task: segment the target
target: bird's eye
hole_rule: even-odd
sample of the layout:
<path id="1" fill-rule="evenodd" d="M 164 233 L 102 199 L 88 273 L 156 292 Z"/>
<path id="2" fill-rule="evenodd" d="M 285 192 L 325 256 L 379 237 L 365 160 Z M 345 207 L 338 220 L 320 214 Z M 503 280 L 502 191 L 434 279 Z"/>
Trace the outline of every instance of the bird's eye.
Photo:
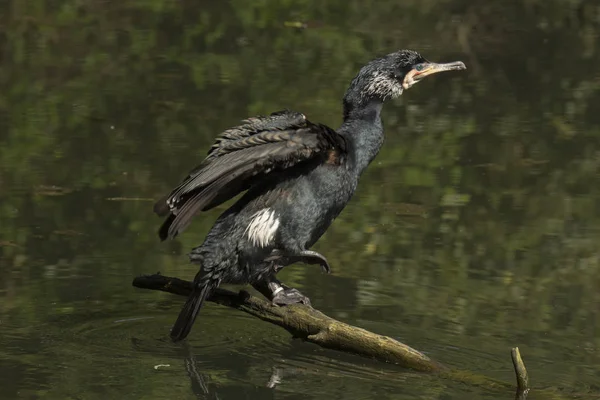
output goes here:
<path id="1" fill-rule="evenodd" d="M 414 67 L 415 69 L 415 70 L 419 72 L 423 70 L 424 69 L 424 65 L 422 64 L 418 64 Z"/>

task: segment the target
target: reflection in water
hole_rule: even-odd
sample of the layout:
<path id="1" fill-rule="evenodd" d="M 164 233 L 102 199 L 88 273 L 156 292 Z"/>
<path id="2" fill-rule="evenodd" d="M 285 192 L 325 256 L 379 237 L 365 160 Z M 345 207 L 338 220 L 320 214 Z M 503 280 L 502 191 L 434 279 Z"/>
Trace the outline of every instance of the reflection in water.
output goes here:
<path id="1" fill-rule="evenodd" d="M 192 352 L 191 346 L 185 342 L 183 345 L 185 353 L 185 367 L 189 377 L 192 391 L 198 398 L 203 399 L 207 399 L 210 392 L 208 387 L 205 381 L 205 377 L 200 373 L 198 365 L 194 356 Z M 216 392 L 214 398 L 218 399 Z"/>
<path id="2" fill-rule="evenodd" d="M 151 203 L 200 158 L 215 136 L 243 116 L 269 113 L 283 106 L 304 111 L 309 118 L 337 127 L 342 117 L 339 101 L 349 80 L 366 60 L 402 48 L 415 48 L 437 60 L 463 59 L 470 68 L 462 79 L 438 77 L 407 93 L 396 105 L 384 108 L 385 147 L 361 181 L 356 195 L 315 249 L 326 251 L 334 273 L 329 276 L 299 265 L 283 271 L 282 279 L 309 296 L 315 306 L 334 317 L 402 340 L 443 362 L 512 382 L 509 349 L 520 346 L 535 387 L 558 386 L 568 392 L 598 392 L 600 304 L 599 205 L 600 115 L 594 106 L 600 102 L 597 4 L 586 0 L 496 3 L 457 1 L 306 2 L 292 5 L 275 2 L 215 2 L 204 4 L 158 0 L 137 3 L 13 0 L 0 3 L 0 295 L 0 385 L 5 398 L 191 398 L 218 394 L 219 398 L 301 398 L 386 399 L 441 398 L 511 398 L 515 393 L 492 393 L 381 366 L 291 340 L 285 332 L 212 304 L 206 308 L 189 342 L 208 393 L 196 382 L 192 392 L 182 350 L 165 335 L 182 303 L 164 294 L 139 292 L 129 286 L 133 275 L 158 272 L 190 279 L 196 271 L 184 254 L 201 241 L 221 209 L 197 219 L 180 240 L 159 245 Z M 274 367 L 284 371 L 281 382 L 268 389 Z"/>
<path id="3" fill-rule="evenodd" d="M 275 388 L 278 384 L 280 384 L 283 378 L 284 372 L 285 371 L 281 368 L 273 367 L 273 372 L 267 383 L 267 387 L 273 389 L 271 388 Z"/>

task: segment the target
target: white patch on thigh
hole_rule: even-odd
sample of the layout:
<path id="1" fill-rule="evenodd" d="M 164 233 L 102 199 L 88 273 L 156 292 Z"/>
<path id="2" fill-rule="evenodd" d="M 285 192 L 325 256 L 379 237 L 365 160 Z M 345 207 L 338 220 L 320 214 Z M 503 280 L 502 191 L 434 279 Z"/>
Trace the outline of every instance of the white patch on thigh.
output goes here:
<path id="1" fill-rule="evenodd" d="M 273 240 L 280 223 L 279 219 L 276 216 L 274 211 L 268 208 L 266 208 L 257 212 L 253 215 L 249 224 L 245 231 L 245 233 L 250 241 L 256 246 L 265 247 L 270 244 Z"/>

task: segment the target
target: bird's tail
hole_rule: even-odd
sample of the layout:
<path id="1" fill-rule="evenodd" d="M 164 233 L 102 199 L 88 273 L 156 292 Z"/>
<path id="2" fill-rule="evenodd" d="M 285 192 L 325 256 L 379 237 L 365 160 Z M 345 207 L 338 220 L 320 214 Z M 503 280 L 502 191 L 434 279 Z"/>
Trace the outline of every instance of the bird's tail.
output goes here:
<path id="1" fill-rule="evenodd" d="M 202 306 L 204 301 L 219 284 L 219 280 L 210 280 L 202 286 L 196 286 L 195 288 L 184 305 L 170 333 L 171 339 L 176 342 L 184 339 L 187 337 L 191 330 L 195 320 Z"/>

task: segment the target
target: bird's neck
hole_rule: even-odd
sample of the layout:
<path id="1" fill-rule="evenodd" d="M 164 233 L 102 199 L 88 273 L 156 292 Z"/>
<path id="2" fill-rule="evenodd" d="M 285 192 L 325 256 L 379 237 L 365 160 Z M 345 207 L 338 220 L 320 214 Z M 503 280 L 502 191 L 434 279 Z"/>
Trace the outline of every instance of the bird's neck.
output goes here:
<path id="1" fill-rule="evenodd" d="M 376 98 L 366 99 L 357 98 L 354 102 L 352 96 L 347 95 L 344 100 L 344 121 L 341 130 L 348 143 L 349 159 L 351 167 L 356 171 L 357 175 L 361 174 L 375 157 L 381 148 L 384 139 L 382 123 L 380 115 L 384 100 Z"/>

